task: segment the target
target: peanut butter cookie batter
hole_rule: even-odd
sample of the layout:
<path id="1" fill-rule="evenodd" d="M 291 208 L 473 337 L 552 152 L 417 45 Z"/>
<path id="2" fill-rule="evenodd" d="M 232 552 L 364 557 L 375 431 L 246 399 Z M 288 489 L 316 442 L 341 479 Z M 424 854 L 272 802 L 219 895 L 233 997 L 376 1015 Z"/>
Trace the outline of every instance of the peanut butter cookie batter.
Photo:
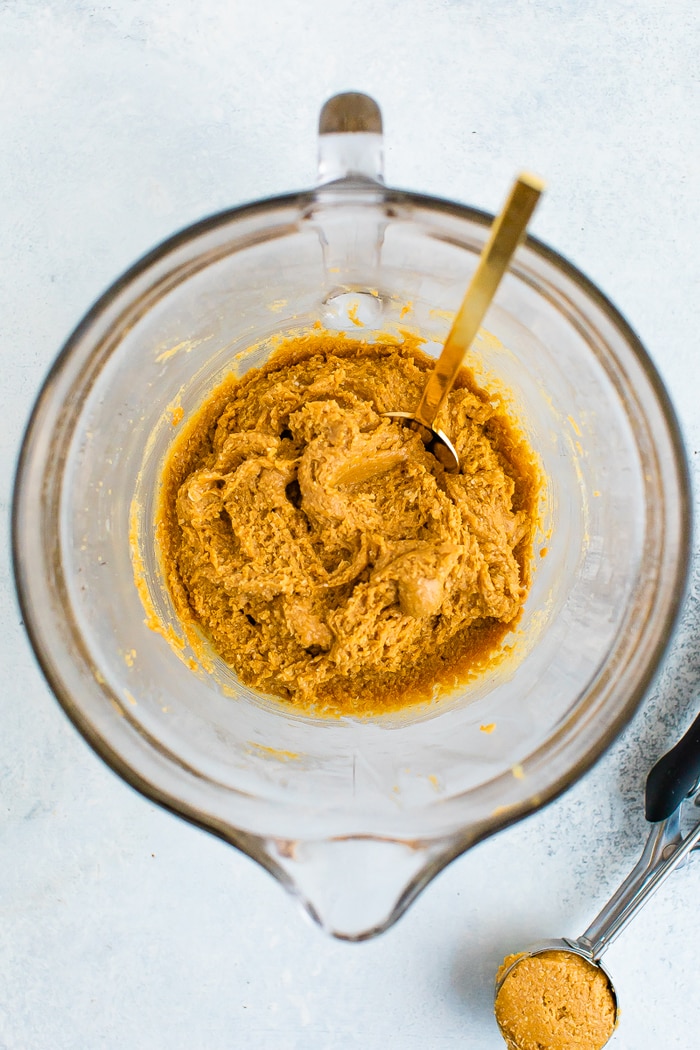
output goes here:
<path id="1" fill-rule="evenodd" d="M 616 1006 L 609 982 L 604 972 L 575 953 L 562 950 L 553 950 L 532 956 L 507 956 L 499 970 L 497 980 L 517 958 L 523 959 L 508 974 L 497 996 L 495 1008 L 497 1021 L 509 1050 L 601 1050 L 613 1033 L 616 1023 Z"/>
<path id="2" fill-rule="evenodd" d="M 321 713 L 372 714 L 433 696 L 435 683 L 447 686 L 485 666 L 520 613 L 527 592 L 539 477 L 533 454 L 500 403 L 478 388 L 465 369 L 438 421 L 459 451 L 460 474 L 447 474 L 416 433 L 381 413 L 415 408 L 433 362 L 414 344 L 370 345 L 335 334 L 320 332 L 284 342 L 265 367 L 224 383 L 187 424 L 173 447 L 165 468 L 157 534 L 168 583 L 180 618 L 200 628 L 245 684 Z"/>

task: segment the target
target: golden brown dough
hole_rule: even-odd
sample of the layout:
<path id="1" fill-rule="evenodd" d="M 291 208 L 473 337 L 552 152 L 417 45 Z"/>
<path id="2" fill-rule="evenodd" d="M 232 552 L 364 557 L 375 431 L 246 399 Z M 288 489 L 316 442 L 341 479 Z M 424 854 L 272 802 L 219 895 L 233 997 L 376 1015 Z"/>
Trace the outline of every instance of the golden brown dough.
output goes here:
<path id="1" fill-rule="evenodd" d="M 497 982 L 514 961 L 522 959 L 508 974 L 497 996 L 495 1006 L 496 1018 L 509 1050 L 601 1050 L 612 1034 L 616 1023 L 616 1006 L 609 982 L 604 972 L 573 952 L 553 950 L 532 956 L 516 955 L 507 956 L 497 974 Z"/>
<path id="2" fill-rule="evenodd" d="M 375 346 L 323 332 L 285 342 L 265 368 L 224 384 L 185 427 L 166 464 L 157 533 L 167 577 L 180 618 L 197 623 L 246 684 L 320 712 L 373 713 L 430 696 L 435 683 L 452 684 L 457 677 L 483 666 L 518 616 L 526 596 L 539 476 L 532 454 L 501 406 L 477 388 L 466 370 L 439 420 L 460 454 L 461 473 L 449 475 L 412 430 L 381 415 L 388 410 L 414 410 L 433 361 L 412 344 Z"/>

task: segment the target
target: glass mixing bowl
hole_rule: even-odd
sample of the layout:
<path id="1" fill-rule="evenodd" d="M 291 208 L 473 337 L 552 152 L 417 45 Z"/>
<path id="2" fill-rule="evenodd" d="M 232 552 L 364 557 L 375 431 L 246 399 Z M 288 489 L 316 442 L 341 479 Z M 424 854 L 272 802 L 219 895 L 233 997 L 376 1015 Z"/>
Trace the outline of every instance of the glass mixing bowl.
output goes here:
<path id="1" fill-rule="evenodd" d="M 341 96 L 325 106 L 321 119 L 319 181 L 315 189 L 226 211 L 179 233 L 140 261 L 105 293 L 68 340 L 38 397 L 21 451 L 14 505 L 14 567 L 26 625 L 45 675 L 67 713 L 94 749 L 138 791 L 250 854 L 287 887 L 328 932 L 357 940 L 386 929 L 439 870 L 468 847 L 554 798 L 588 768 L 631 718 L 665 649 L 683 592 L 689 549 L 689 501 L 685 459 L 676 420 L 657 373 L 635 335 L 609 301 L 568 262 L 532 238 L 519 249 L 471 353 L 470 363 L 483 383 L 505 391 L 541 463 L 546 480 L 532 589 L 506 659 L 480 679 L 429 705 L 375 720 L 315 720 L 248 689 L 219 660 L 207 671 L 183 645 L 154 547 L 153 522 L 162 464 L 178 424 L 230 370 L 242 373 L 267 359 L 276 333 L 300 331 L 315 323 L 370 339 L 405 328 L 420 332 L 436 356 L 487 238 L 491 216 L 455 203 L 385 188 L 381 176 L 382 139 L 378 110 L 363 96 Z"/>

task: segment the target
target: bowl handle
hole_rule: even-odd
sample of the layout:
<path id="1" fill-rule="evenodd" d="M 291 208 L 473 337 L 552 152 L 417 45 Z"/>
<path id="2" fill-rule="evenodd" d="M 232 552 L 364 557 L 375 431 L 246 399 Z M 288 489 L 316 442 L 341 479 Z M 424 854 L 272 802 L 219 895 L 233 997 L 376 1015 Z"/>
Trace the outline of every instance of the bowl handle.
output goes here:
<path id="1" fill-rule="evenodd" d="M 345 180 L 384 183 L 384 167 L 382 119 L 379 107 L 371 97 L 357 92 L 348 92 L 333 96 L 324 105 L 319 116 L 318 185 Z"/>

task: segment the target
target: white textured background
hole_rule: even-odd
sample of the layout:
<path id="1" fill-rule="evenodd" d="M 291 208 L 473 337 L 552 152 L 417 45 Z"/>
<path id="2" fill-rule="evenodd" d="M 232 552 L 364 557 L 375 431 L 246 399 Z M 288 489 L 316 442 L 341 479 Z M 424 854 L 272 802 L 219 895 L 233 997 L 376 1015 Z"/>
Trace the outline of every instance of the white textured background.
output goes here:
<path id="1" fill-rule="evenodd" d="M 697 551 L 683 621 L 658 683 L 630 729 L 587 778 L 551 807 L 458 860 L 432 884 L 399 925 L 375 942 L 353 947 L 328 941 L 306 922 L 274 882 L 246 858 L 143 801 L 102 766 L 69 725 L 36 670 L 14 604 L 7 536 L 12 475 L 21 431 L 41 379 L 62 342 L 91 302 L 126 266 L 168 233 L 221 207 L 308 184 L 314 176 L 316 111 L 337 90 L 364 89 L 379 99 L 385 118 L 388 182 L 497 209 L 514 170 L 529 166 L 546 176 L 550 187 L 533 229 L 599 283 L 634 325 L 658 365 L 681 417 L 695 475 L 700 445 L 699 153 L 697 60 L 700 32 L 697 0 L 267 0 L 88 3 L 82 0 L 0 0 L 0 498 L 2 505 L 0 548 L 0 1050 L 223 1050 L 227 1048 L 499 1049 L 502 1045 L 491 1016 L 492 974 L 503 953 L 546 935 L 579 933 L 636 858 L 645 830 L 641 800 L 646 769 L 690 722 L 698 707 L 700 590 Z M 698 1046 L 699 1017 L 700 859 L 678 872 L 608 954 L 624 1010 L 614 1050 Z"/>

